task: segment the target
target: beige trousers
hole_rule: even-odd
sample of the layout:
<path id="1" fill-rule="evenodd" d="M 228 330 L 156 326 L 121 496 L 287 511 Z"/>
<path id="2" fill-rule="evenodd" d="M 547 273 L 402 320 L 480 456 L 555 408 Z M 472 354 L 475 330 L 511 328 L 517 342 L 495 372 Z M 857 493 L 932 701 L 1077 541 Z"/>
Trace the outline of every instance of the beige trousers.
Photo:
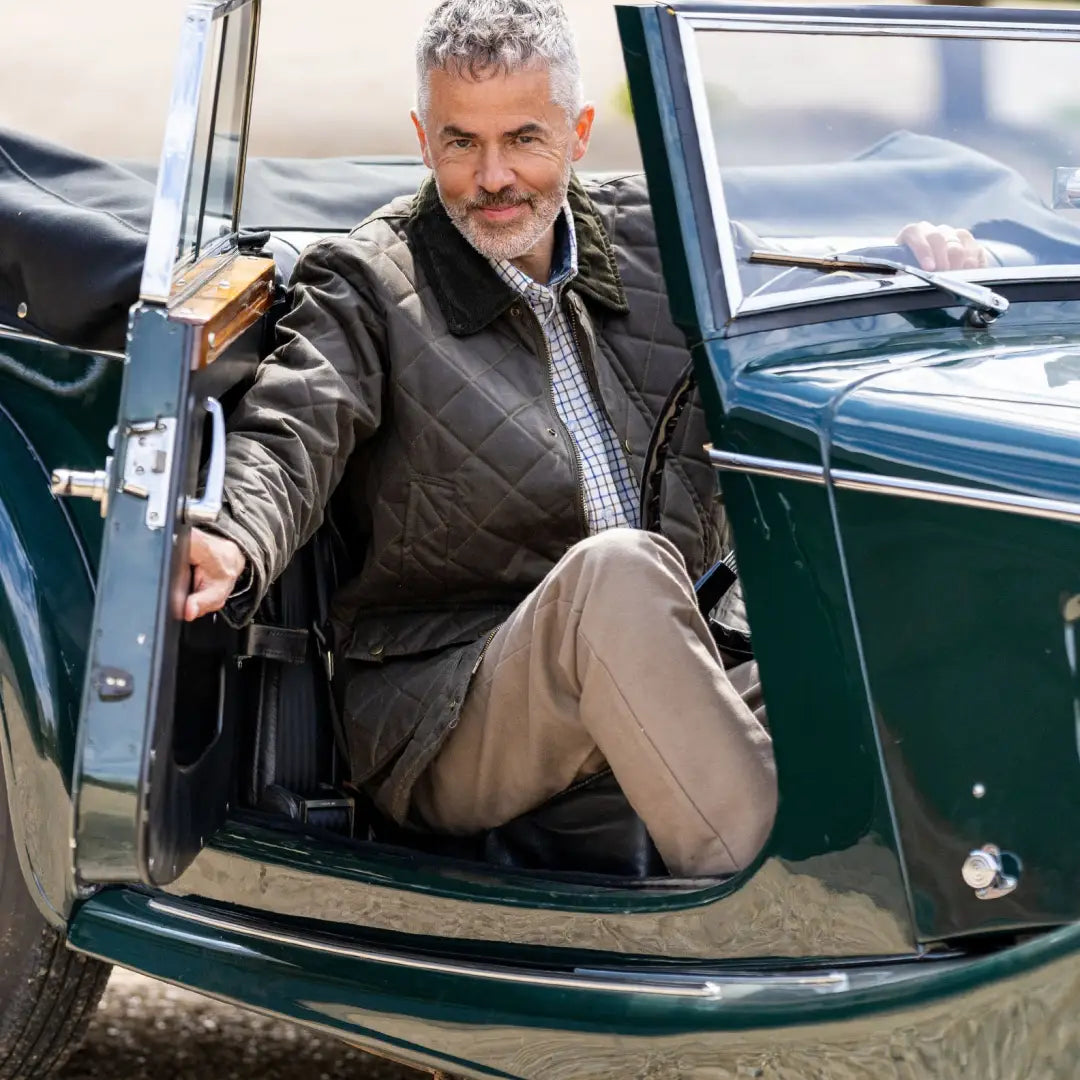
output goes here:
<path id="1" fill-rule="evenodd" d="M 756 665 L 748 663 L 726 672 L 696 601 L 682 556 L 668 540 L 643 531 L 615 528 L 576 544 L 494 635 L 472 681 L 456 727 L 413 791 L 413 809 L 432 829 L 463 834 L 496 827 L 536 807 L 581 778 L 610 766 L 630 803 L 644 821 L 670 872 L 679 877 L 728 873 L 745 867 L 760 850 L 772 825 L 777 796 L 771 741 L 759 718 L 763 715 Z"/>

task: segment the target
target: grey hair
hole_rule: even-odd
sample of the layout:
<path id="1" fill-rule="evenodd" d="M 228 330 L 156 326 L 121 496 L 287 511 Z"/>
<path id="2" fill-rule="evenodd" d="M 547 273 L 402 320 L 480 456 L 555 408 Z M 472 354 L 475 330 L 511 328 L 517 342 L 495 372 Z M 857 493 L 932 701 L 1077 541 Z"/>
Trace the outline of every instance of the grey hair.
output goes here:
<path id="1" fill-rule="evenodd" d="M 560 0 L 442 0 L 426 20 L 416 47 L 418 114 L 425 123 L 430 101 L 430 71 L 442 70 L 476 79 L 542 66 L 549 68 L 552 102 L 566 110 L 572 124 L 584 104 L 582 77 L 572 28 Z"/>

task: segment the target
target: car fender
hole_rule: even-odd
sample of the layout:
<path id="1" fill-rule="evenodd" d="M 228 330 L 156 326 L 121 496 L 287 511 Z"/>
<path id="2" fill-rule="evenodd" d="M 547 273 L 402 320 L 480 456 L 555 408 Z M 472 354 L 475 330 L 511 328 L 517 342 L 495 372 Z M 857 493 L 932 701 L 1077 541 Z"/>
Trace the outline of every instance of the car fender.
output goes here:
<path id="1" fill-rule="evenodd" d="M 75 895 L 70 845 L 72 779 L 82 684 L 94 602 L 92 574 L 66 507 L 50 493 L 48 472 L 38 453 L 11 416 L 0 406 L 0 596 L 0 744 L 16 848 L 27 886 L 43 916 L 55 927 L 65 926 Z"/>

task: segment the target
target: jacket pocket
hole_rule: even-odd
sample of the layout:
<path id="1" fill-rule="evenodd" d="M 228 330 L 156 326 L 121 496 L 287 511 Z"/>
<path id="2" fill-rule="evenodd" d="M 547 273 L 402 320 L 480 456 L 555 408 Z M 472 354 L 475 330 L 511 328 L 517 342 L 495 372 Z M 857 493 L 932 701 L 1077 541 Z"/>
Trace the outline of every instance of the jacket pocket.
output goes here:
<path id="1" fill-rule="evenodd" d="M 446 479 L 416 474 L 409 482 L 401 547 L 401 581 L 415 587 L 421 587 L 425 584 L 440 585 L 445 581 L 450 542 L 450 524 L 456 494 L 454 485 Z"/>

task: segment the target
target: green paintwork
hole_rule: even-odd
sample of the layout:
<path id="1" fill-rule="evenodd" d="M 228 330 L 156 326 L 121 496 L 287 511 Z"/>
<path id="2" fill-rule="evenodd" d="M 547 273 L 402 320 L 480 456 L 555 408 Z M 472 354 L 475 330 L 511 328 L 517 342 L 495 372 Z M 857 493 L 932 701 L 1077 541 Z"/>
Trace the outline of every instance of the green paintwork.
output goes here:
<path id="1" fill-rule="evenodd" d="M 62 463 L 84 468 L 100 467 L 109 426 L 114 422 L 120 365 L 115 359 L 74 352 L 49 345 L 0 337 L 0 518 L 0 746 L 12 801 L 12 817 L 24 875 L 45 918 L 62 926 L 70 910 L 73 892 L 68 851 L 68 812 L 79 700 L 93 601 L 91 567 L 100 532 L 100 518 L 71 513 L 48 494 L 48 471 Z"/>
<path id="2" fill-rule="evenodd" d="M 240 816 L 227 823 L 169 892 L 105 887 L 76 908 L 68 929 L 73 947 L 373 1046 L 395 1056 L 473 1076 L 568 1078 L 619 1076 L 908 1077 L 1071 1075 L 1080 1050 L 1080 963 L 1077 744 L 1080 686 L 1068 599 L 1080 594 L 1072 525 L 835 490 L 830 486 L 731 474 L 723 478 L 775 738 L 781 797 L 776 826 L 758 864 L 725 886 L 668 892 L 602 889 L 298 834 Z M 147 881 L 170 878 L 202 841 L 192 809 L 214 813 L 227 797 L 227 753 L 215 751 L 210 774 L 174 768 L 172 695 L 177 640 L 168 591 L 183 563 L 184 529 L 146 530 L 143 500 L 116 498 L 103 553 L 96 505 L 59 505 L 46 491 L 51 467 L 100 468 L 110 425 L 178 413 L 186 442 L 176 464 L 174 491 L 192 490 L 196 439 L 187 336 L 158 309 L 140 309 L 121 404 L 119 361 L 0 337 L 0 459 L 15 463 L 0 478 L 0 699 L 4 757 L 27 878 L 52 921 L 62 924 L 76 902 L 68 834 L 73 774 L 80 776 L 76 858 L 83 881 Z M 1028 291 L 990 332 L 969 329 L 953 308 L 858 316 L 836 305 L 812 323 L 741 333 L 718 317 L 693 146 L 683 137 L 670 10 L 657 6 L 618 11 L 674 311 L 689 333 L 716 446 L 775 459 L 1010 489 L 1079 501 L 1080 312 L 1076 301 Z M 824 968 L 849 978 L 845 991 L 675 997 L 546 986 L 524 976 L 572 974 L 574 968 L 778 976 Z M 990 840 L 1022 860 L 1021 888 L 1002 901 L 978 902 L 958 875 L 965 853 Z M 75 712 L 87 656 L 135 675 L 133 698 L 104 704 L 88 682 L 76 762 Z M 371 953 L 501 965 L 505 979 L 415 970 Z M 244 913 L 248 931 L 211 929 L 151 905 L 179 900 L 191 914 Z M 228 357 L 210 370 L 222 389 L 235 379 Z M 90 563 L 101 571 L 94 636 Z M 948 947 L 982 934 L 970 954 Z M 1026 930 L 1073 923 L 1024 939 Z"/>
<path id="3" fill-rule="evenodd" d="M 697 1000 L 644 994 L 549 988 L 413 969 L 378 959 L 387 944 L 355 934 L 351 943 L 324 938 L 328 945 L 366 950 L 366 957 L 319 952 L 317 958 L 293 944 L 200 924 L 157 910 L 145 895 L 116 890 L 100 894 L 81 909 L 70 930 L 74 946 L 209 994 L 296 1019 L 411 1062 L 442 1067 L 462 1075 L 576 1080 L 615 1077 L 784 1077 L 873 1080 L 968 1077 L 1002 1080 L 1045 1074 L 1050 1062 L 1074 1062 L 1080 1050 L 1080 1031 L 1074 1021 L 1080 994 L 1080 927 L 1073 926 L 998 953 L 969 959 L 883 964 L 851 973 L 848 987 L 830 992 L 780 992 Z M 407 961 L 424 960 L 425 953 L 401 941 L 391 955 Z M 569 975 L 573 972 L 537 966 L 533 974 Z M 708 973 L 722 981 L 725 968 L 712 967 Z M 1031 1030 L 1037 1038 L 1016 1038 L 1017 1032 Z"/>

